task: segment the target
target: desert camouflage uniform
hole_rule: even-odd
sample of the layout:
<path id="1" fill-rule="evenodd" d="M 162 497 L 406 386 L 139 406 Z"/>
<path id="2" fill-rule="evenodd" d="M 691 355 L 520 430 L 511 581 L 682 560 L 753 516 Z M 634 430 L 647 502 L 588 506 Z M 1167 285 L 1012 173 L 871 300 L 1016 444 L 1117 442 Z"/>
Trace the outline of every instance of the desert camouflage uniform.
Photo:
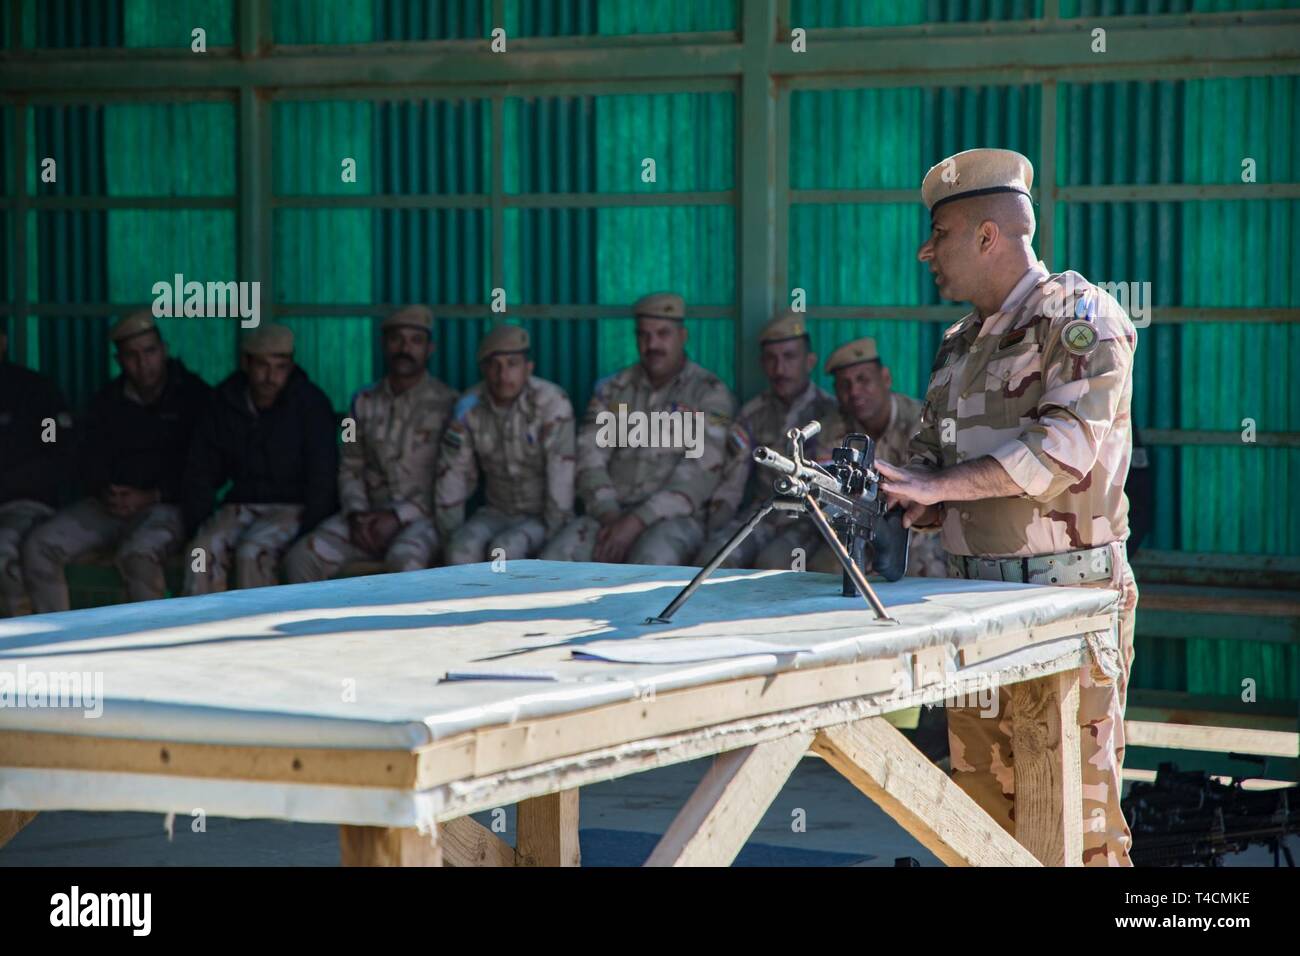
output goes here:
<path id="1" fill-rule="evenodd" d="M 804 447 L 806 456 L 818 460 L 829 459 L 829 437 L 842 432 L 835 398 L 811 381 L 788 407 L 769 388 L 743 405 L 730 433 L 723 477 L 708 506 L 708 540 L 695 556 L 696 564 L 705 564 L 760 506 L 772 498 L 775 473 L 756 466 L 751 457 L 756 446 L 767 446 L 788 455 L 787 433 L 791 427 L 801 427 L 816 419 L 822 426 L 822 432 Z M 773 511 L 735 548 L 722 566 L 790 569 L 796 547 L 809 554 L 821 540 L 813 524 L 803 516 Z M 747 494 L 751 505 L 738 515 Z"/>
<path id="2" fill-rule="evenodd" d="M 494 559 L 499 548 L 505 558 L 528 558 L 540 552 L 548 536 L 555 534 L 573 518 L 575 471 L 575 424 L 572 406 L 565 391 L 556 384 L 533 376 L 513 403 L 503 410 L 492 403 L 486 384 L 479 382 L 458 401 L 442 441 L 435 492 L 437 526 L 447 544 L 445 563 L 460 564 Z M 477 488 L 481 470 L 484 479 L 486 504 L 465 521 L 465 504 Z"/>
<path id="3" fill-rule="evenodd" d="M 0 504 L 0 596 L 3 600 L 5 613 L 9 616 L 18 616 L 31 613 L 31 607 L 25 584 L 21 557 L 23 541 L 29 531 L 54 514 L 54 509 L 47 504 L 33 499 L 18 499 Z"/>
<path id="4" fill-rule="evenodd" d="M 568 524 L 543 550 L 543 559 L 591 561 L 601 518 L 626 511 L 636 514 L 647 526 L 628 551 L 626 563 L 678 565 L 687 563 L 704 541 L 703 509 L 721 477 L 727 435 L 735 408 L 733 395 L 717 377 L 688 359 L 679 375 L 655 390 L 639 362 L 597 383 L 578 437 L 577 489 L 587 513 Z M 681 447 L 601 447 L 596 440 L 602 429 L 596 418 L 604 411 L 618 417 L 621 408 L 624 412 L 660 412 L 703 413 L 702 456 L 688 459 Z"/>
<path id="5" fill-rule="evenodd" d="M 286 559 L 286 575 L 291 583 L 330 579 L 346 563 L 364 560 L 382 560 L 389 573 L 429 568 L 440 544 L 433 520 L 433 482 L 438 444 L 458 393 L 427 373 L 420 383 L 395 396 L 387 378 L 358 391 L 353 400 L 350 415 L 356 424 L 355 440 L 342 442 L 338 478 L 341 512 L 329 517 L 292 547 Z M 383 553 L 365 551 L 350 539 L 348 517 L 356 512 L 392 510 L 401 525 Z"/>
<path id="6" fill-rule="evenodd" d="M 1121 592 L 1118 659 L 1103 655 L 1081 671 L 1079 715 L 1083 761 L 1084 864 L 1128 866 L 1131 835 L 1120 806 L 1124 738 L 1123 713 L 1131 664 L 1137 588 L 1124 556 L 1128 506 L 1123 490 L 1131 452 L 1130 404 L 1136 331 L 1116 300 L 1071 271 L 1051 277 L 1040 262 L 1027 272 L 998 312 L 981 321 L 972 313 L 946 331 L 933 367 L 921 428 L 911 446 L 914 463 L 944 468 L 988 455 L 998 460 L 1023 491 L 1020 496 L 953 503 L 945 509 L 941 540 L 951 554 L 991 557 L 1043 555 L 1110 545 L 1113 571 L 1111 579 L 1083 586 L 1114 588 Z M 1011 833 L 1014 783 L 1007 693 L 1000 693 L 1000 719 L 980 719 L 978 709 L 948 709 L 953 779 Z M 1063 345 L 1062 329 L 1077 317 L 1087 322 L 1097 343 L 1089 350 L 1072 351 Z M 955 422 L 954 443 L 941 440 L 946 419 Z"/>

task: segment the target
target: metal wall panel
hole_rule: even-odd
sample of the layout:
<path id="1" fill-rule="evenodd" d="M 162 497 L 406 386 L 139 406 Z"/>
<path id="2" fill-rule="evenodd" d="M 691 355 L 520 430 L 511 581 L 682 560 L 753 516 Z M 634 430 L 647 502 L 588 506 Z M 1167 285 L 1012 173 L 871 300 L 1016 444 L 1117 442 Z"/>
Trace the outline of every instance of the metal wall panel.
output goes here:
<path id="1" fill-rule="evenodd" d="M 1042 16 L 1043 0 L 891 0 L 887 2 L 864 2 L 860 0 L 791 0 L 790 26 L 794 27 L 811 28 L 898 26 L 934 22 L 942 22 L 1031 19 Z"/>

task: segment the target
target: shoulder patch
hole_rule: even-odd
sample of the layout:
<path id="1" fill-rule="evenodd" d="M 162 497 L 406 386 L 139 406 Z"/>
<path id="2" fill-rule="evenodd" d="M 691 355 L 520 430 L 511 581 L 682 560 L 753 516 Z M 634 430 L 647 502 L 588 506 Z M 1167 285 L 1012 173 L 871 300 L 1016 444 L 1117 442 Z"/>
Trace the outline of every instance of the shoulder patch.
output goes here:
<path id="1" fill-rule="evenodd" d="M 464 422 L 470 410 L 476 406 L 479 402 L 478 396 L 471 392 L 460 397 L 456 402 L 453 409 L 453 417 L 456 422 Z"/>
<path id="2" fill-rule="evenodd" d="M 1079 356 L 1087 355 L 1094 350 L 1098 342 L 1098 336 L 1097 331 L 1090 318 L 1077 318 L 1063 325 L 1061 332 L 1061 339 L 1063 347 L 1072 354 Z"/>

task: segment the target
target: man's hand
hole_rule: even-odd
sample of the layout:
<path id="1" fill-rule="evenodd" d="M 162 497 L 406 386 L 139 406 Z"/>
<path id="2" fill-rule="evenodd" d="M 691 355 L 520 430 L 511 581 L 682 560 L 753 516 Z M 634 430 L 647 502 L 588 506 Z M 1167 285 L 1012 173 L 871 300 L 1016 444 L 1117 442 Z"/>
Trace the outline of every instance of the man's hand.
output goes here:
<path id="1" fill-rule="evenodd" d="M 370 513 L 369 534 L 373 552 L 385 552 L 402 525 L 393 510 L 383 510 Z"/>
<path id="2" fill-rule="evenodd" d="M 943 504 L 923 505 L 913 502 L 904 509 L 903 518 L 903 528 L 910 528 L 917 526 L 924 528 L 930 528 L 940 524 L 943 514 Z"/>
<path id="3" fill-rule="evenodd" d="M 874 463 L 882 478 L 881 487 L 890 505 L 897 504 L 905 509 L 905 514 L 914 513 L 914 519 L 919 518 L 925 509 L 944 500 L 935 474 L 925 468 L 896 466 L 879 460 Z"/>
<path id="4" fill-rule="evenodd" d="M 596 545 L 593 556 L 597 562 L 622 563 L 635 540 L 644 531 L 646 526 L 642 520 L 634 514 L 628 513 L 621 516 L 602 527 L 597 535 Z"/>
<path id="5" fill-rule="evenodd" d="M 160 494 L 157 489 L 147 490 L 127 485 L 110 484 L 104 491 L 103 502 L 106 509 L 111 515 L 121 518 L 129 518 L 160 500 Z"/>

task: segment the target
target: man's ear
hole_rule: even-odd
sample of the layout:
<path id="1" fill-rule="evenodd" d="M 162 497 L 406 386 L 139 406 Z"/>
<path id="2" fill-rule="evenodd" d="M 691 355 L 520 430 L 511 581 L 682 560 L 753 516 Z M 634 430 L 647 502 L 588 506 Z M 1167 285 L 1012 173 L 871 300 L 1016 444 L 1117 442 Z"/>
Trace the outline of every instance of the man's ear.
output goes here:
<path id="1" fill-rule="evenodd" d="M 892 374 L 889 368 L 882 365 L 881 370 L 881 376 L 882 382 L 885 388 L 892 389 Z"/>
<path id="2" fill-rule="evenodd" d="M 980 252 L 988 252 L 994 247 L 1000 235 L 1000 230 L 996 222 L 992 220 L 984 220 L 979 227 L 979 246 Z"/>
<path id="3" fill-rule="evenodd" d="M 817 367 L 819 356 L 814 352 L 809 351 L 806 357 L 806 372 L 810 373 Z"/>

